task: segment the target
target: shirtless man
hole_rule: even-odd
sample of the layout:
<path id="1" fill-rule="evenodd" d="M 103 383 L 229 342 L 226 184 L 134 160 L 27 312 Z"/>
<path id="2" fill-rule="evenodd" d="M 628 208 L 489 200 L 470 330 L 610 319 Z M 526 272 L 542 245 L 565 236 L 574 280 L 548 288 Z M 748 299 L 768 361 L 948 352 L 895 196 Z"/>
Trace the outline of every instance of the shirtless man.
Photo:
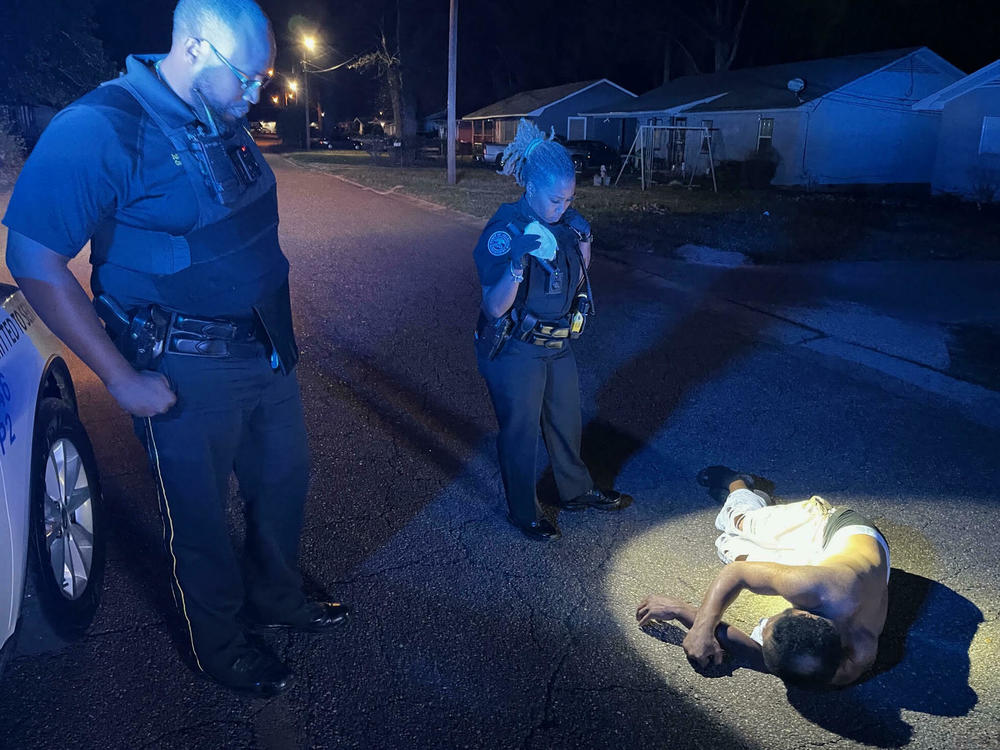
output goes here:
<path id="1" fill-rule="evenodd" d="M 711 467 L 699 475 L 699 481 L 709 487 L 728 487 L 729 495 L 715 522 L 722 534 L 715 544 L 726 565 L 710 586 L 699 608 L 670 597 L 650 595 L 640 603 L 636 615 L 641 627 L 654 620 L 676 619 L 689 628 L 682 645 L 691 663 L 699 668 L 721 663 L 726 650 L 760 654 L 767 669 L 791 683 L 847 685 L 858 679 L 874 663 L 878 639 L 886 619 L 890 562 L 887 541 L 869 520 L 852 510 L 834 508 L 818 496 L 800 503 L 774 505 L 765 493 L 752 490 L 752 479 L 722 467 Z M 756 594 L 784 597 L 792 607 L 762 621 L 750 637 L 720 621 L 724 612 L 744 588 Z"/>

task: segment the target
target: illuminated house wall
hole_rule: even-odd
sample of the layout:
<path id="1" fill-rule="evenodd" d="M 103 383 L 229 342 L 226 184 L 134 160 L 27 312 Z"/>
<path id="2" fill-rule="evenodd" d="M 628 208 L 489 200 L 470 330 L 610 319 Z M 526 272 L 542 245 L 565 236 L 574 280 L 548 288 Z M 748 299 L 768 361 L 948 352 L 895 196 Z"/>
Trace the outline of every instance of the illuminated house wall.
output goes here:
<path id="1" fill-rule="evenodd" d="M 916 104 L 914 110 L 939 113 L 941 122 L 937 137 L 931 184 L 934 192 L 951 194 L 983 202 L 1000 200 L 1000 59 Z"/>
<path id="2" fill-rule="evenodd" d="M 610 111 L 589 111 L 588 119 L 629 119 L 638 124 L 712 126 L 712 155 L 715 162 L 748 160 L 763 142 L 769 143 L 777 167 L 772 184 L 790 186 L 873 184 L 930 184 L 941 118 L 937 113 L 914 110 L 915 103 L 961 79 L 965 74 L 925 47 L 753 68 L 677 79 L 632 101 L 623 100 Z M 681 150 L 670 155 L 674 165 L 699 170 L 707 168 L 707 153 L 702 153 L 703 141 L 699 133 L 688 131 Z M 797 80 L 802 85 L 797 92 L 791 84 Z"/>

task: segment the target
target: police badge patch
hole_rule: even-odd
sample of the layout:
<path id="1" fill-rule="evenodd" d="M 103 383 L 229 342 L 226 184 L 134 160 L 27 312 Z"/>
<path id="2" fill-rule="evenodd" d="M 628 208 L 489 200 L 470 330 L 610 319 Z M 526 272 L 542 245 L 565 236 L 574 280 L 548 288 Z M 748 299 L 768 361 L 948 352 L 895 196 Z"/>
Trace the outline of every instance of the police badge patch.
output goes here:
<path id="1" fill-rule="evenodd" d="M 488 240 L 488 249 L 492 256 L 503 256 L 509 252 L 511 241 L 511 235 L 504 231 L 500 230 L 493 233 Z"/>

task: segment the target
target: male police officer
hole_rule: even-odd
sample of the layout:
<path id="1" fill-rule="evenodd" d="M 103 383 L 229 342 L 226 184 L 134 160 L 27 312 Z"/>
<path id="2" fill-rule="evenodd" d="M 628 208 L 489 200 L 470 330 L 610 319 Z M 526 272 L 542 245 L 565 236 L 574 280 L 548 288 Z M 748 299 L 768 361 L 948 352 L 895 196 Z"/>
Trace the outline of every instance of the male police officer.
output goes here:
<path id="1" fill-rule="evenodd" d="M 271 695 L 286 688 L 291 673 L 276 657 L 247 641 L 244 623 L 325 633 L 347 619 L 345 605 L 305 601 L 296 562 L 309 467 L 299 388 L 293 370 L 298 355 L 292 330 L 287 278 L 288 264 L 278 245 L 275 178 L 243 126 L 245 115 L 269 80 L 275 45 L 268 18 L 252 0 L 180 0 L 175 11 L 171 49 L 166 56 L 129 57 L 126 75 L 82 97 L 54 118 L 24 167 L 3 222 L 10 228 L 6 262 L 25 294 L 47 325 L 96 372 L 120 405 L 134 416 L 136 429 L 145 442 L 160 498 L 173 590 L 197 667 L 230 688 Z M 245 579 L 228 538 L 224 506 L 233 469 L 247 501 Z M 66 264 L 91 239 L 92 288 L 108 334 Z"/>

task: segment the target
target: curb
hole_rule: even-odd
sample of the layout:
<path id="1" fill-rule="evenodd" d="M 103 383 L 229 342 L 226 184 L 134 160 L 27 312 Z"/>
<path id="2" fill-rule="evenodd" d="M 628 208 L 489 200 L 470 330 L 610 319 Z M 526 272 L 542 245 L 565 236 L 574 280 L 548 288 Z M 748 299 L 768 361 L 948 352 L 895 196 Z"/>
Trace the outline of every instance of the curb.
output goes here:
<path id="1" fill-rule="evenodd" d="M 694 289 L 630 262 L 627 257 L 620 253 L 604 252 L 602 256 L 629 269 L 631 273 L 644 277 L 655 285 L 690 297 L 697 294 L 701 299 L 701 304 L 708 309 L 738 320 L 766 319 L 766 324 L 736 325 L 737 331 L 751 337 L 781 346 L 799 346 L 821 355 L 863 366 L 952 401 L 969 420 L 993 429 L 1000 428 L 1000 392 L 955 377 L 930 364 L 897 356 L 872 347 L 849 342 L 808 324 L 747 304 Z"/>

